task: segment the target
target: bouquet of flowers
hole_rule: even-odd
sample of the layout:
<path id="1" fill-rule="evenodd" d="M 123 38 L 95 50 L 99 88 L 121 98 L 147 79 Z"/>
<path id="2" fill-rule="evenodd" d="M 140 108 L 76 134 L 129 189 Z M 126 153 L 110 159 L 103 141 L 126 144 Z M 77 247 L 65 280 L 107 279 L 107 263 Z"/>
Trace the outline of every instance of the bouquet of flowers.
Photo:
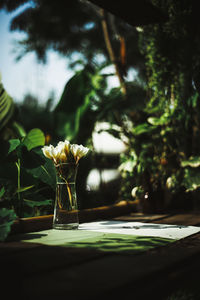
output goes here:
<path id="1" fill-rule="evenodd" d="M 51 145 L 42 147 L 43 154 L 48 158 L 52 160 L 56 169 L 58 177 L 57 178 L 57 187 L 58 185 L 57 194 L 57 203 L 59 211 L 63 213 L 64 209 L 66 206 L 66 201 L 62 199 L 62 193 L 59 191 L 64 182 L 67 190 L 65 194 L 69 198 L 70 210 L 74 209 L 76 206 L 76 198 L 73 191 L 75 184 L 76 177 L 76 173 L 78 165 L 79 160 L 88 153 L 89 149 L 81 145 L 74 144 L 70 144 L 68 140 L 58 142 L 56 147 Z M 55 213 L 56 215 L 54 219 L 57 220 L 57 215 L 59 214 L 56 210 Z"/>
<path id="2" fill-rule="evenodd" d="M 56 147 L 52 146 L 53 145 L 45 146 L 42 149 L 43 153 L 45 156 L 53 161 L 55 166 L 65 163 L 73 163 L 78 164 L 78 161 L 89 152 L 89 148 L 82 146 L 84 145 L 70 144 L 70 142 L 66 140 L 64 142 L 62 141 L 59 142 Z"/>

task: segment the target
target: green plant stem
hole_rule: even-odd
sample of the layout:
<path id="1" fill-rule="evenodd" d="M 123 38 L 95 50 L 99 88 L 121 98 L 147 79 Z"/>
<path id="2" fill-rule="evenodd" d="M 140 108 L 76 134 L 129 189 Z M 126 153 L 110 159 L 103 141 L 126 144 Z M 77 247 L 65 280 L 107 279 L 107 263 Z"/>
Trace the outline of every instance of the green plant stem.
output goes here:
<path id="1" fill-rule="evenodd" d="M 21 207 L 22 209 L 21 205 L 22 207 L 21 203 L 22 205 L 21 200 L 21 196 L 19 190 L 20 192 L 21 184 L 21 163 L 19 157 L 17 163 L 16 161 L 17 173 L 17 190 L 18 206 L 17 204 L 18 210 L 18 216 L 21 217 Z"/>

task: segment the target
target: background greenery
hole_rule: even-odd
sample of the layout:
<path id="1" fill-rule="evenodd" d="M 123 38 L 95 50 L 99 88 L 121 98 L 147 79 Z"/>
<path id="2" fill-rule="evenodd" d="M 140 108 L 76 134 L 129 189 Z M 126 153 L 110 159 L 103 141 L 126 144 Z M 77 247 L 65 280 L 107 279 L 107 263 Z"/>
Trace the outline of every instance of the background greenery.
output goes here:
<path id="1" fill-rule="evenodd" d="M 39 100 L 28 94 L 19 105 L 15 103 L 0 84 L 0 135 L 1 139 L 0 196 L 0 205 L 14 211 L 20 217 L 51 213 L 55 189 L 55 174 L 52 164 L 42 156 L 40 148 L 43 144 L 54 143 L 66 138 L 75 143 L 81 143 L 92 148 L 92 135 L 96 122 L 107 121 L 110 125 L 109 132 L 124 141 L 128 149 L 119 158 L 99 157 L 94 153 L 81 162 L 78 177 L 78 190 L 81 208 L 92 207 L 122 199 L 130 200 L 139 199 L 140 209 L 149 212 L 167 211 L 177 209 L 199 209 L 200 165 L 200 144 L 199 140 L 200 128 L 199 91 L 200 69 L 200 46 L 199 39 L 200 29 L 194 1 L 154 0 L 150 1 L 170 17 L 165 23 L 144 26 L 140 28 L 134 28 L 93 5 L 83 1 L 59 2 L 43 0 L 33 0 L 30 6 L 12 19 L 11 30 L 20 30 L 27 33 L 27 37 L 19 42 L 20 48 L 17 58 L 21 59 L 26 53 L 34 51 L 40 61 L 45 62 L 47 50 L 52 49 L 71 59 L 69 67 L 74 70 L 74 76 L 67 82 L 62 95 L 56 106 L 53 107 L 53 98 L 48 100 L 46 106 L 42 106 Z M 105 186 L 101 187 L 102 196 L 86 192 L 86 179 L 91 169 L 97 166 L 97 160 L 99 167 L 113 165 L 121 171 L 121 185 L 117 190 L 114 184 L 109 192 Z M 105 67 L 113 64 L 120 87 L 109 89 L 107 79 L 111 74 L 104 73 Z M 29 0 L 13 1 L 3 0 L 0 5 L 0 9 L 12 11 Z M 137 71 L 134 81 L 128 81 L 127 73 Z M 3 216 L 5 211 L 1 210 Z"/>

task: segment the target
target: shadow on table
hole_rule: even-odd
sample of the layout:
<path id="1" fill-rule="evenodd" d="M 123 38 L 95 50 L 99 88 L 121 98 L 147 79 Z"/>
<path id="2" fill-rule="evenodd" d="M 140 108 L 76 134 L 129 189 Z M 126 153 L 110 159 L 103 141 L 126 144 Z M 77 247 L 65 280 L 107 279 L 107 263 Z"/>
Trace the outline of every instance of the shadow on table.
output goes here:
<path id="1" fill-rule="evenodd" d="M 131 254 L 141 252 L 153 248 L 166 245 L 174 240 L 162 238 L 156 237 L 146 237 L 136 236 L 128 237 L 124 235 L 124 237 L 115 237 L 111 235 L 113 234 L 106 234 L 103 237 L 90 240 L 90 241 L 84 240 L 73 242 L 68 243 L 64 246 L 78 248 L 90 248 L 102 251 L 110 252 Z"/>
<path id="2" fill-rule="evenodd" d="M 11 242 L 18 241 L 29 240 L 41 238 L 46 236 L 49 234 L 41 233 L 37 232 L 39 233 L 28 233 L 27 235 L 27 233 L 14 236 L 14 235 L 10 237 L 9 237 L 8 241 L 13 241 Z"/>

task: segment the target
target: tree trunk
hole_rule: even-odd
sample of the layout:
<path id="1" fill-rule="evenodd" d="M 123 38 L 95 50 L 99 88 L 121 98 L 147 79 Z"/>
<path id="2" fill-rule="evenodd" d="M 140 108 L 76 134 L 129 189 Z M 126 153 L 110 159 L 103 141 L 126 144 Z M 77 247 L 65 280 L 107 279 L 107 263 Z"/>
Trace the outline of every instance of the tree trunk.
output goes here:
<path id="1" fill-rule="evenodd" d="M 104 38 L 109 57 L 115 68 L 116 74 L 119 80 L 119 81 L 123 94 L 126 95 L 126 87 L 124 79 L 118 62 L 112 46 L 109 34 L 108 25 L 106 15 L 106 13 L 104 9 L 100 9 L 100 15 L 102 19 L 101 20 L 102 28 L 104 36 Z"/>

